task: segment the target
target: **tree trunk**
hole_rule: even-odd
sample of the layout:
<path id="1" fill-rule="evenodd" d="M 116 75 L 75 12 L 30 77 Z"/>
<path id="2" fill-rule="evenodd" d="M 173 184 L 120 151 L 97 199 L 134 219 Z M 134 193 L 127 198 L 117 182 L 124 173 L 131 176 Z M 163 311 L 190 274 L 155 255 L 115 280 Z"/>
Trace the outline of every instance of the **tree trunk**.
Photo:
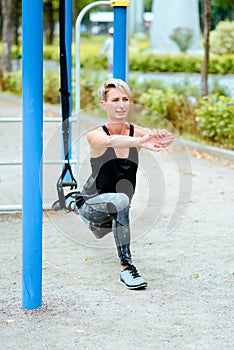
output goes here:
<path id="1" fill-rule="evenodd" d="M 202 96 L 207 96 L 208 94 L 208 80 L 209 60 L 209 44 L 210 24 L 210 0 L 204 0 L 204 55 L 202 69 Z"/>
<path id="2" fill-rule="evenodd" d="M 53 4 L 52 0 L 48 0 L 47 2 L 44 2 L 44 14 L 45 22 L 44 20 L 45 26 L 45 31 L 46 35 L 45 37 L 46 41 L 46 44 L 51 45 L 53 44 L 54 36 L 54 29 L 55 25 L 54 20 L 54 13 Z"/>
<path id="3" fill-rule="evenodd" d="M 17 46 L 19 46 L 21 42 L 20 38 L 21 36 L 21 30 L 20 25 L 21 27 L 22 9 L 22 1 L 17 0 L 13 0 L 14 5 L 13 3 L 14 12 L 12 18 L 12 24 L 14 28 L 13 44 Z"/>
<path id="4" fill-rule="evenodd" d="M 3 23 L 2 32 L 2 72 L 10 72 L 11 70 L 11 50 L 13 38 L 13 27 L 12 22 L 13 4 L 13 0 L 1 0 L 2 12 L 2 19 Z"/>

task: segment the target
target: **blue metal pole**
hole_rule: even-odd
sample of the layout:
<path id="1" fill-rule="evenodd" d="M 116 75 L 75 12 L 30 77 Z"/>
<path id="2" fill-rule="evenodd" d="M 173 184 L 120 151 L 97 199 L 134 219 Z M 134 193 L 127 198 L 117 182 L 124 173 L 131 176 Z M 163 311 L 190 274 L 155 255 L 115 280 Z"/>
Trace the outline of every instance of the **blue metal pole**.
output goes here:
<path id="1" fill-rule="evenodd" d="M 127 42 L 126 37 L 126 28 L 127 14 L 127 10 L 125 6 L 115 6 L 114 9 L 114 44 L 113 67 L 113 77 L 121 79 L 125 81 L 126 79 L 126 46 Z"/>
<path id="2" fill-rule="evenodd" d="M 40 307 L 42 303 L 42 143 L 43 121 L 43 0 L 22 0 L 22 49 L 22 62 L 23 100 L 22 147 L 23 151 L 22 160 L 22 262 L 22 308 L 33 309 Z"/>

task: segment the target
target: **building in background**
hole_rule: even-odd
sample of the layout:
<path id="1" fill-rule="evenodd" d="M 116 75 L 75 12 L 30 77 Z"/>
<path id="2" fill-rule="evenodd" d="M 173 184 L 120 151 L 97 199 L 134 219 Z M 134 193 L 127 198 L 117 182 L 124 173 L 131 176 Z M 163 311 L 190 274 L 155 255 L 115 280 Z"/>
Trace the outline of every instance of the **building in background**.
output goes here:
<path id="1" fill-rule="evenodd" d="M 128 28 L 129 34 L 130 36 L 135 34 L 138 33 L 142 33 L 144 30 L 143 23 L 144 5 L 144 1 L 142 0 L 138 0 L 136 1 L 131 1 L 130 5 L 128 9 Z"/>
<path id="2" fill-rule="evenodd" d="M 201 37 L 200 32 L 199 15 L 198 0 L 153 0 L 152 13 L 153 11 L 153 19 L 152 23 L 150 27 L 150 47 L 153 51 L 158 52 L 172 52 L 174 53 L 179 51 L 178 45 L 170 37 L 176 28 L 185 28 L 192 30 L 193 38 L 190 46 L 188 52 L 201 52 L 200 37 Z"/>
<path id="3" fill-rule="evenodd" d="M 109 12 L 110 11 L 92 11 L 94 12 L 90 12 L 89 19 L 91 23 L 91 33 L 94 34 L 104 34 L 108 33 L 108 29 L 113 25 L 114 16 L 113 11 Z"/>

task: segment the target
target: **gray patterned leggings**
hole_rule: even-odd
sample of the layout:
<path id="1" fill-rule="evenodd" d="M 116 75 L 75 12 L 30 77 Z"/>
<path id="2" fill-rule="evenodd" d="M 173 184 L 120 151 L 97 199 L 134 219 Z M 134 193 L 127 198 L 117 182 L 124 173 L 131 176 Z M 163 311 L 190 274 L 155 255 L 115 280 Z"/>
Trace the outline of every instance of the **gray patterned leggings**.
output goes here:
<path id="1" fill-rule="evenodd" d="M 109 233 L 113 231 L 114 236 L 121 265 L 125 265 L 132 264 L 131 258 L 130 245 L 129 211 L 130 205 L 128 196 L 123 193 L 105 193 L 92 198 L 86 201 L 78 210 L 81 217 L 89 227 L 90 230 L 92 231 L 96 238 L 100 239 Z"/>

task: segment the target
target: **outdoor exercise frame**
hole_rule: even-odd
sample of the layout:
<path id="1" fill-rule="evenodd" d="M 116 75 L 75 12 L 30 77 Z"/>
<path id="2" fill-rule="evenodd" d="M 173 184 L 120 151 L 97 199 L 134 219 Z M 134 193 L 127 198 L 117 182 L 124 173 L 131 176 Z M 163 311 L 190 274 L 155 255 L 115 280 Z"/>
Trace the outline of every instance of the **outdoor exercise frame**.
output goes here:
<path id="1" fill-rule="evenodd" d="M 42 164 L 43 148 L 43 143 L 42 139 L 43 131 L 43 0 L 22 0 L 22 84 L 23 88 L 22 93 L 23 114 L 22 123 L 22 148 L 23 152 L 22 157 L 22 307 L 28 309 L 34 309 L 39 308 L 42 304 L 42 190 L 42 176 L 43 168 Z M 113 75 L 116 78 L 126 79 L 126 11 L 131 1 L 111 1 L 114 13 L 114 52 Z M 67 23 L 71 23 L 72 15 L 72 0 L 66 0 L 66 12 L 69 16 Z M 71 53 L 71 29 L 69 29 L 67 43 L 70 47 L 66 54 Z M 71 85 L 71 56 L 68 56 L 68 64 L 70 80 Z M 76 106 L 76 113 L 80 113 L 79 112 Z"/>

